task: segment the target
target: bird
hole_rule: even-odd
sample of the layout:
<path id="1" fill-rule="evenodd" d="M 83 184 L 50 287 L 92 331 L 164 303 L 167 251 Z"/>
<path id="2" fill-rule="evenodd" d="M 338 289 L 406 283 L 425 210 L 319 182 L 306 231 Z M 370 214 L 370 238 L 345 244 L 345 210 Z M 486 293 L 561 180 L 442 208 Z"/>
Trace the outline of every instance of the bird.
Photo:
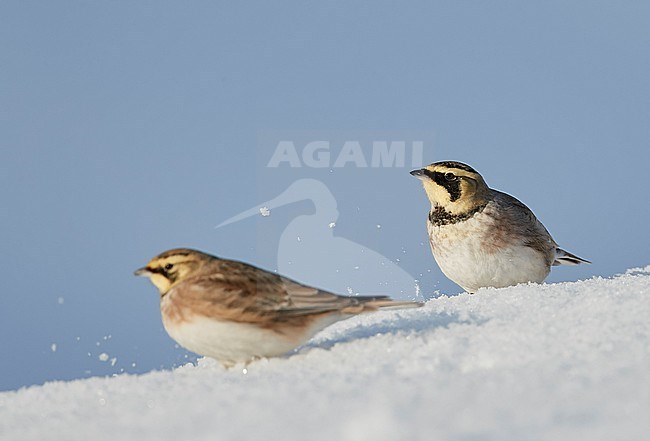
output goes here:
<path id="1" fill-rule="evenodd" d="M 159 291 L 162 320 L 165 330 L 179 345 L 200 355 L 214 358 L 227 368 L 242 362 L 247 364 L 257 359 L 279 356 L 291 351 L 306 342 L 319 331 L 336 322 L 359 314 L 384 309 L 414 308 L 424 305 L 418 302 L 393 300 L 386 296 L 341 296 L 302 284 L 293 280 L 243 262 L 220 258 L 194 249 L 179 248 L 166 251 L 152 258 L 146 266 L 135 271 L 135 276 L 146 276 Z"/>
<path id="2" fill-rule="evenodd" d="M 488 287 L 500 288 L 530 282 L 541 283 L 548 275 L 552 266 L 563 265 L 575 265 L 590 262 L 560 248 L 543 225 L 526 205 L 514 197 L 489 187 L 482 176 L 472 166 L 456 161 L 443 161 L 433 163 L 421 169 L 412 170 L 410 174 L 420 179 L 431 205 L 427 220 L 427 227 L 432 254 L 444 275 L 469 293 L 474 293 L 481 288 Z"/>

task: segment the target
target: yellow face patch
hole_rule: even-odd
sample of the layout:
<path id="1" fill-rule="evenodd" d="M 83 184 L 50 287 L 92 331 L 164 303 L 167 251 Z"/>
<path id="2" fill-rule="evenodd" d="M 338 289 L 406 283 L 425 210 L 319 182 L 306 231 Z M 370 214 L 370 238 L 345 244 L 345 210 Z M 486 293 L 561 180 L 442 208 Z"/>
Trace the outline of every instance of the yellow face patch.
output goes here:
<path id="1" fill-rule="evenodd" d="M 159 290 L 161 294 L 163 294 L 168 291 L 171 286 L 171 282 L 164 276 L 156 273 L 152 273 L 149 277 L 152 283 Z"/>
<path id="2" fill-rule="evenodd" d="M 200 265 L 200 259 L 196 256 L 192 256 L 185 254 L 179 254 L 175 255 L 166 255 L 162 257 L 156 257 L 149 262 L 144 270 L 151 281 L 158 289 L 162 296 L 178 283 L 182 281 L 197 269 Z"/>
<path id="3" fill-rule="evenodd" d="M 483 203 L 488 191 L 487 186 L 480 175 L 468 166 L 458 163 L 444 162 L 432 164 L 419 171 L 416 175 L 421 179 L 428 198 L 434 207 L 442 207 L 450 213 L 457 214 L 471 210 L 478 204 Z"/>

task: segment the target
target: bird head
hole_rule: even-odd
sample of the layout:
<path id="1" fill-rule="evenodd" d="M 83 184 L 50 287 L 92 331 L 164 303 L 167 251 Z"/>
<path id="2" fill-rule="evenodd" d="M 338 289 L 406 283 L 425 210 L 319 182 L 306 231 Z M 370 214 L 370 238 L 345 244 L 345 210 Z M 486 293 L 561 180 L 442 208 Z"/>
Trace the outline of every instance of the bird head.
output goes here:
<path id="1" fill-rule="evenodd" d="M 452 214 L 460 214 L 471 210 L 485 202 L 488 196 L 489 188 L 480 174 L 470 166 L 459 162 L 451 161 L 444 161 L 431 164 L 423 168 L 411 171 L 411 175 L 418 177 L 422 182 L 426 193 L 433 207 L 440 206 Z"/>
<path id="2" fill-rule="evenodd" d="M 169 250 L 162 253 L 151 259 L 145 267 L 138 269 L 133 273 L 137 276 L 141 276 L 148 277 L 160 292 L 161 296 L 165 294 L 172 288 L 179 283 L 197 273 L 203 265 L 215 259 L 213 256 L 194 250 L 181 248 Z"/>

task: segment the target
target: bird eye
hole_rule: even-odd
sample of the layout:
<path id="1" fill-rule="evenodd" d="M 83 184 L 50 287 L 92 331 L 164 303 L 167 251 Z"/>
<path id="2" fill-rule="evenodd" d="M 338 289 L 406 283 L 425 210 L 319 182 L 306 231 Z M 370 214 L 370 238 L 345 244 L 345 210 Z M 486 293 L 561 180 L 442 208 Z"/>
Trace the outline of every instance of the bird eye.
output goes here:
<path id="1" fill-rule="evenodd" d="M 453 173 L 449 172 L 444 175 L 446 180 L 449 181 L 455 181 L 457 178 Z"/>
<path id="2" fill-rule="evenodd" d="M 169 263 L 165 265 L 164 268 L 167 271 L 171 270 L 174 266 L 173 264 Z"/>

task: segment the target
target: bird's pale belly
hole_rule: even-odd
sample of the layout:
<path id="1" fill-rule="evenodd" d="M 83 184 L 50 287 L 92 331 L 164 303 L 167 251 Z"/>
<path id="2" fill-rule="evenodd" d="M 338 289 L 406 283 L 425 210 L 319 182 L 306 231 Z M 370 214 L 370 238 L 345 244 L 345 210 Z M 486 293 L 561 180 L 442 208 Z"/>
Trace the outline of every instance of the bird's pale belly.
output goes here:
<path id="1" fill-rule="evenodd" d="M 277 356 L 285 353 L 297 346 L 296 341 L 284 335 L 251 324 L 222 321 L 200 316 L 194 316 L 184 321 L 172 321 L 163 319 L 164 326 L 169 335 L 183 347 L 198 354 L 214 358 L 227 364 L 250 361 L 255 358 Z"/>
<path id="2" fill-rule="evenodd" d="M 549 273 L 550 268 L 544 257 L 539 251 L 513 241 L 494 244 L 486 228 L 473 228 L 472 221 L 467 221 L 460 229 L 458 225 L 446 225 L 442 227 L 429 226 L 429 233 L 432 251 L 436 261 L 445 275 L 468 292 L 474 292 L 483 287 L 494 287 L 499 288 L 529 282 L 542 282 Z"/>
<path id="3" fill-rule="evenodd" d="M 162 317 L 165 329 L 170 336 L 183 347 L 197 354 L 217 359 L 225 365 L 232 365 L 239 362 L 248 362 L 255 359 L 282 355 L 305 343 L 320 330 L 345 317 L 337 314 L 331 314 L 312 320 L 305 326 L 292 328 L 282 332 L 261 327 L 255 324 L 214 319 L 199 315 L 187 316 L 182 320 L 171 319 L 163 313 Z"/>

